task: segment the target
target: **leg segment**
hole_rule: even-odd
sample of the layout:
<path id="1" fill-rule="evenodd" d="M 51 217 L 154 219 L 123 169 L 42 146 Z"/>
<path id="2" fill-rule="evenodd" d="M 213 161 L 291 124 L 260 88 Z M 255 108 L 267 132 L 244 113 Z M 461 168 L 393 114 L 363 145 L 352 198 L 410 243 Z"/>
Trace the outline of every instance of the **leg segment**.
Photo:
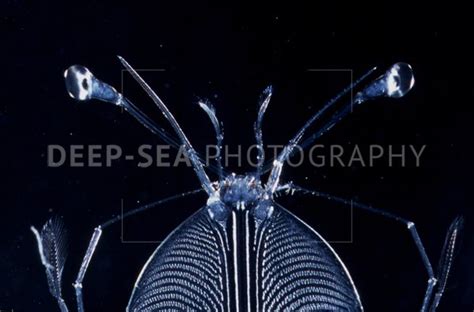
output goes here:
<path id="1" fill-rule="evenodd" d="M 416 228 L 414 222 L 407 220 L 396 215 L 374 207 L 335 196 L 322 192 L 314 190 L 310 190 L 294 184 L 291 182 L 281 186 L 276 191 L 284 191 L 288 193 L 300 192 L 306 194 L 328 199 L 346 205 L 351 205 L 356 208 L 368 211 L 404 224 L 409 231 L 421 257 L 428 276 L 427 288 L 425 294 L 421 310 L 422 312 L 431 311 L 435 311 L 444 291 L 447 278 L 452 262 L 456 239 L 462 226 L 462 218 L 458 217 L 454 220 L 448 232 L 444 248 L 441 257 L 438 274 L 435 276 L 431 263 L 426 253 L 424 246 Z M 439 281 L 439 286 L 433 300 L 431 300 L 434 289 Z"/>
<path id="2" fill-rule="evenodd" d="M 79 271 L 75 282 L 73 285 L 75 289 L 78 311 L 80 312 L 84 312 L 83 298 L 82 289 L 82 283 L 86 272 L 99 241 L 102 234 L 102 230 L 101 226 L 95 227 L 95 229 L 84 257 Z"/>
<path id="3" fill-rule="evenodd" d="M 83 286 L 82 283 L 91 260 L 99 241 L 102 234 L 102 229 L 128 217 L 173 200 L 195 194 L 196 194 L 203 190 L 201 189 L 191 191 L 187 192 L 168 197 L 164 199 L 145 205 L 118 216 L 107 221 L 95 228 L 85 255 L 83 259 L 82 263 L 75 282 L 73 285 L 75 289 L 78 309 L 79 312 L 84 312 L 83 299 L 83 295 L 82 290 Z"/>
<path id="4" fill-rule="evenodd" d="M 103 229 L 115 223 L 128 217 L 171 201 L 201 192 L 204 189 L 197 189 L 195 190 L 179 194 L 145 205 L 113 218 L 96 227 L 90 241 L 86 252 L 81 264 L 79 272 L 73 285 L 75 289 L 77 304 L 77 308 L 79 312 L 84 312 L 83 289 L 82 283 L 91 260 L 101 237 Z M 31 228 L 37 240 L 39 253 L 44 267 L 45 267 L 52 295 L 56 298 L 62 312 L 68 312 L 67 306 L 61 296 L 60 287 L 60 275 L 50 273 L 54 270 L 62 272 L 62 264 L 57 267 L 50 262 L 48 257 L 49 253 L 62 254 L 57 251 L 62 249 L 55 246 L 61 246 L 60 240 L 58 239 L 61 235 L 56 231 L 52 231 L 58 227 L 50 229 L 52 222 L 48 221 L 40 234 L 33 226 Z M 52 278 L 58 276 L 57 280 Z M 57 235 L 49 234 L 52 233 Z"/>

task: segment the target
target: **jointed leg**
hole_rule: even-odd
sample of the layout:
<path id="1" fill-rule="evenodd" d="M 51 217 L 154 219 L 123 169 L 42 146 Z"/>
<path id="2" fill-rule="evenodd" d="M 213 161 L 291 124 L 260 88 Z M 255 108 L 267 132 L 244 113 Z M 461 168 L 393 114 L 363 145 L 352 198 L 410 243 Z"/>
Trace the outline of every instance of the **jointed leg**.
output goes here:
<path id="1" fill-rule="evenodd" d="M 462 218 L 458 217 L 452 223 L 447 235 L 446 241 L 441 258 L 438 276 L 435 277 L 431 263 L 426 253 L 424 246 L 415 226 L 414 222 L 407 220 L 396 215 L 370 206 L 314 190 L 310 190 L 294 184 L 291 182 L 281 186 L 276 191 L 284 191 L 288 193 L 300 192 L 311 195 L 324 198 L 346 205 L 352 205 L 353 207 L 368 211 L 399 222 L 405 225 L 409 231 L 420 255 L 428 275 L 428 283 L 421 310 L 422 312 L 429 311 L 435 311 L 444 291 L 445 286 L 451 265 L 456 241 L 458 235 L 462 225 Z M 431 300 L 434 288 L 439 281 L 440 283 L 438 289 L 432 302 Z"/>
<path id="2" fill-rule="evenodd" d="M 99 242 L 103 229 L 123 219 L 149 209 L 176 199 L 199 193 L 203 190 L 201 189 L 191 191 L 172 196 L 140 207 L 111 219 L 95 228 L 84 257 L 82 261 L 80 269 L 73 285 L 76 293 L 77 306 L 78 312 L 84 312 L 83 294 L 82 290 L 83 288 L 82 284 L 87 270 L 93 255 Z M 44 229 L 40 235 L 33 226 L 32 229 L 38 241 L 38 247 L 42 261 L 48 275 L 48 281 L 50 284 L 50 276 L 49 272 L 53 269 L 47 260 L 45 254 L 47 254 L 44 250 Z M 66 312 L 67 308 L 64 302 L 60 296 L 60 292 L 52 291 L 53 296 L 57 297 L 62 312 Z M 48 225 L 52 222 L 48 221 L 44 228 L 49 229 Z M 56 284 L 60 285 L 59 280 Z"/>
<path id="3" fill-rule="evenodd" d="M 75 289 L 78 311 L 80 312 L 84 312 L 83 298 L 82 289 L 82 283 L 86 272 L 88 267 L 96 248 L 102 234 L 102 230 L 101 226 L 95 227 L 95 229 L 84 257 L 79 271 L 75 282 L 73 285 Z"/>

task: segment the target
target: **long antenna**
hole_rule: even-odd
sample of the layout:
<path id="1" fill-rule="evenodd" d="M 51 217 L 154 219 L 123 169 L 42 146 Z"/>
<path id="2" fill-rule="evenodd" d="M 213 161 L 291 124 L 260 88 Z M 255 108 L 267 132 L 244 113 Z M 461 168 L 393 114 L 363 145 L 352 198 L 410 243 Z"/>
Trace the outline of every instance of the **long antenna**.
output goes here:
<path id="1" fill-rule="evenodd" d="M 254 125 L 254 129 L 257 147 L 258 151 L 257 160 L 257 169 L 256 176 L 259 181 L 261 176 L 264 162 L 264 150 L 262 134 L 262 128 L 263 118 L 266 110 L 269 104 L 272 94 L 272 86 L 268 86 L 263 92 L 259 105 L 259 109 L 257 119 Z"/>
<path id="2" fill-rule="evenodd" d="M 222 181 L 224 177 L 223 173 L 222 156 L 222 147 L 224 136 L 223 127 L 217 118 L 214 106 L 206 101 L 199 101 L 198 104 L 203 109 L 210 119 L 215 131 L 216 139 L 216 149 L 217 147 L 216 155 L 216 159 L 218 167 L 218 172 L 219 180 Z"/>
<path id="3" fill-rule="evenodd" d="M 320 119 L 321 116 L 329 109 L 333 107 L 336 102 L 341 98 L 358 85 L 377 69 L 372 67 L 372 69 L 359 78 L 359 79 L 352 83 L 340 92 L 337 96 L 333 98 L 329 101 L 317 112 L 310 118 L 300 130 L 299 132 L 303 131 L 303 132 L 315 122 Z M 274 163 L 275 159 L 271 159 L 265 164 L 263 166 L 261 174 L 264 174 L 272 170 Z M 293 149 L 288 156 L 288 159 L 292 155 Z"/>
<path id="4" fill-rule="evenodd" d="M 85 67 L 78 65 L 71 66 L 66 70 L 64 74 L 67 90 L 70 96 L 76 100 L 85 101 L 92 99 L 97 99 L 106 102 L 112 103 L 123 108 L 153 133 L 159 136 L 168 144 L 179 149 L 181 145 L 184 145 L 185 149 L 204 190 L 210 195 L 216 193 L 210 181 L 205 172 L 197 152 L 194 150 L 174 118 L 164 104 L 158 97 L 129 64 L 119 56 L 120 60 L 132 75 L 152 98 L 155 103 L 158 101 L 161 105 L 157 103 L 164 115 L 170 122 L 179 137 L 181 144 L 170 136 L 165 130 L 161 128 L 132 103 L 114 88 L 106 83 L 98 79 Z M 167 113 L 162 110 L 165 109 Z"/>
<path id="5" fill-rule="evenodd" d="M 64 72 L 64 76 L 68 93 L 73 98 L 80 101 L 87 101 L 93 99 L 111 103 L 121 107 L 130 114 L 149 130 L 154 134 L 158 136 L 166 143 L 179 151 L 181 144 L 175 138 L 164 129 L 160 127 L 145 114 L 134 104 L 111 86 L 95 77 L 86 67 L 78 65 L 72 65 Z M 218 173 L 220 169 L 213 164 L 207 165 L 211 171 Z M 203 162 L 203 157 L 197 157 Z"/>
<path id="6" fill-rule="evenodd" d="M 166 106 L 158 96 L 151 88 L 139 75 L 122 57 L 118 56 L 119 59 L 125 68 L 131 73 L 134 78 L 147 93 L 162 112 L 166 119 L 168 120 L 183 144 L 186 152 L 200 181 L 203 188 L 208 194 L 209 196 L 213 196 L 216 194 L 216 190 L 212 186 L 211 182 L 205 171 L 203 166 L 197 155 L 195 150 L 172 114 Z"/>
<path id="7" fill-rule="evenodd" d="M 354 103 L 349 103 L 340 111 L 335 113 L 328 122 L 309 138 L 303 142 L 303 148 L 310 144 L 330 129 L 351 111 L 353 104 L 357 105 L 369 100 L 381 97 L 387 97 L 398 98 L 403 96 L 410 91 L 414 84 L 414 78 L 412 69 L 410 65 L 405 63 L 396 63 L 383 75 L 376 79 L 354 97 Z M 297 145 L 303 137 L 305 132 L 314 122 L 320 118 L 322 114 L 341 98 L 345 94 L 356 86 L 376 69 L 372 69 L 330 101 L 319 111 L 311 117 L 283 149 L 283 150 L 273 162 L 272 168 L 267 182 L 266 189 L 269 194 L 273 194 L 277 188 L 284 163 L 288 160 Z"/>

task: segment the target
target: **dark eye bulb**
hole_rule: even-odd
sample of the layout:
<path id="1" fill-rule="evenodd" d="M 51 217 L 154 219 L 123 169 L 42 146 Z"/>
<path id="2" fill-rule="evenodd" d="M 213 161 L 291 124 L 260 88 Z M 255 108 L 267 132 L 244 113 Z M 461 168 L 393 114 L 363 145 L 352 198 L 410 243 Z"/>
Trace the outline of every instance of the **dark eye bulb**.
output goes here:
<path id="1" fill-rule="evenodd" d="M 82 81 L 82 85 L 83 89 L 87 90 L 89 89 L 89 85 L 87 79 L 84 78 Z"/>

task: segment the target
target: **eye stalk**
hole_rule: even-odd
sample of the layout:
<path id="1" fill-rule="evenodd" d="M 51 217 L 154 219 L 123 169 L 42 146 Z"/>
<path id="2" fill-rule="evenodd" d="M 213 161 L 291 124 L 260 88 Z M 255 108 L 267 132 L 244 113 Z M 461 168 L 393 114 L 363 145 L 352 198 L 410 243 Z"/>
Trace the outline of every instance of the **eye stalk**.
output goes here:
<path id="1" fill-rule="evenodd" d="M 345 89 L 337 96 L 331 100 L 319 111 L 312 116 L 289 142 L 284 148 L 282 152 L 277 156 L 273 163 L 267 183 L 265 187 L 270 197 L 277 189 L 282 170 L 284 164 L 292 154 L 298 144 L 303 149 L 320 137 L 351 112 L 353 108 L 353 104 L 357 105 L 373 99 L 384 97 L 399 98 L 408 93 L 414 85 L 414 77 L 412 68 L 409 64 L 400 62 L 393 65 L 381 76 L 376 79 L 369 84 L 361 91 L 356 94 L 353 101 L 347 104 L 333 114 L 326 123 L 325 123 L 314 133 L 305 140 L 302 140 L 306 130 L 314 123 L 345 94 L 356 86 L 375 70 L 371 70 Z"/>
<path id="2" fill-rule="evenodd" d="M 78 65 L 74 65 L 65 70 L 64 75 L 67 92 L 72 98 L 81 101 L 86 101 L 92 99 L 96 99 L 120 105 L 123 97 L 111 86 L 97 79 L 86 67 Z"/>
<path id="3" fill-rule="evenodd" d="M 410 91 L 413 87 L 415 82 L 412 68 L 408 63 L 398 62 L 386 71 L 386 73 L 375 80 L 363 90 L 357 94 L 354 100 L 355 104 L 359 104 L 366 101 L 380 97 L 385 97 L 398 98 L 402 97 Z"/>

